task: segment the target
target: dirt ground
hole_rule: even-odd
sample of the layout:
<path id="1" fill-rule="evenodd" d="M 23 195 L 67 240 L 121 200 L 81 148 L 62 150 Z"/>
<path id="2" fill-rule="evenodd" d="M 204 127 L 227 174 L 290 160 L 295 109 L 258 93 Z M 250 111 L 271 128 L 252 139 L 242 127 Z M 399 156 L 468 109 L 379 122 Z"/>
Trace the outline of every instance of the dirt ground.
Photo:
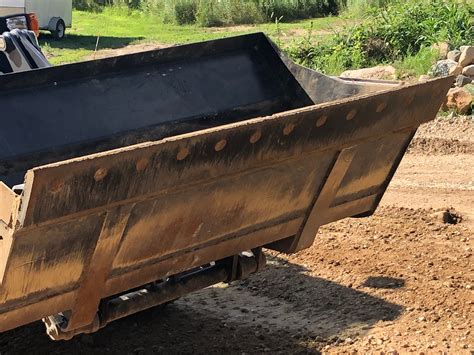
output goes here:
<path id="1" fill-rule="evenodd" d="M 369 218 L 348 219 L 323 227 L 311 248 L 291 256 L 269 253 L 267 269 L 245 281 L 228 286 L 221 284 L 187 296 L 164 308 L 159 308 L 115 322 L 96 334 L 80 336 L 68 342 L 52 342 L 46 336 L 40 323 L 29 325 L 0 335 L 0 354 L 111 353 L 143 354 L 160 353 L 213 353 L 250 354 L 267 352 L 274 354 L 358 353 L 391 354 L 412 352 L 422 354 L 445 352 L 455 354 L 474 354 L 474 266 L 473 262 L 474 200 L 474 121 L 472 117 L 451 119 L 443 118 L 422 126 L 375 215 Z M 449 207 L 451 214 L 443 213 Z"/>

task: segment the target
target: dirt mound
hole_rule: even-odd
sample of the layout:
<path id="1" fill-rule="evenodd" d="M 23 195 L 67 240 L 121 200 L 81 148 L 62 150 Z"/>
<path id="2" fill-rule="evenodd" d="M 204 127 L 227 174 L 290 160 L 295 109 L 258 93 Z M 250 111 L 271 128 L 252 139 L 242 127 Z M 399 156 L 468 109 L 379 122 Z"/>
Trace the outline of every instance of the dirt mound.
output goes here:
<path id="1" fill-rule="evenodd" d="M 463 116 L 454 118 L 447 118 L 441 117 L 425 124 L 420 127 L 409 147 L 408 152 L 412 154 L 430 155 L 437 154 L 441 155 L 462 154 L 470 154 L 474 153 L 474 121 L 472 116 Z"/>
<path id="2" fill-rule="evenodd" d="M 425 155 L 430 154 L 441 154 L 445 155 L 454 154 L 470 154 L 474 153 L 474 142 L 462 141 L 455 139 L 431 138 L 419 137 L 415 137 L 412 141 L 408 149 L 408 153 L 415 154 L 421 154 Z"/>
<path id="3" fill-rule="evenodd" d="M 474 118 L 471 114 L 471 116 L 441 117 L 422 125 L 417 132 L 418 137 L 434 138 L 455 139 L 462 141 L 474 141 Z"/>

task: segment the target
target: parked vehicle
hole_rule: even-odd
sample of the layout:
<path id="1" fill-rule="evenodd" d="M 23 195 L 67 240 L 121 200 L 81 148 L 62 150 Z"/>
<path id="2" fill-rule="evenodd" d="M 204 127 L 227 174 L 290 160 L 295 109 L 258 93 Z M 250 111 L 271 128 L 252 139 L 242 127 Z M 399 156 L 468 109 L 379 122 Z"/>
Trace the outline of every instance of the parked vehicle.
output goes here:
<path id="1" fill-rule="evenodd" d="M 46 58 L 42 53 L 36 37 L 34 33 L 30 31 L 14 29 L 13 31 L 4 33 L 0 38 L 0 74 L 4 74 L 16 72 L 27 71 L 33 69 L 49 67 L 50 65 Z"/>
<path id="2" fill-rule="evenodd" d="M 95 331 L 120 318 L 172 300 L 215 283 L 242 279 L 265 266 L 264 248 L 291 253 L 310 247 L 320 226 L 347 217 L 368 216 L 375 211 L 412 138 L 420 124 L 433 119 L 454 79 L 447 77 L 414 84 L 395 82 L 331 78 L 293 63 L 262 33 L 235 37 L 55 67 L 46 67 L 0 76 L 0 103 L 3 119 L 0 136 L 0 333 L 43 318 L 50 337 L 57 340 Z M 20 36 L 19 42 L 7 43 L 5 55 L 14 63 L 16 55 L 27 55 L 31 37 Z"/>
<path id="3" fill-rule="evenodd" d="M 35 31 L 38 35 L 40 30 L 49 30 L 54 38 L 60 40 L 65 36 L 66 28 L 72 26 L 72 0 L 0 0 L 0 33 L 6 31 L 10 31 L 14 29 L 29 29 Z"/>

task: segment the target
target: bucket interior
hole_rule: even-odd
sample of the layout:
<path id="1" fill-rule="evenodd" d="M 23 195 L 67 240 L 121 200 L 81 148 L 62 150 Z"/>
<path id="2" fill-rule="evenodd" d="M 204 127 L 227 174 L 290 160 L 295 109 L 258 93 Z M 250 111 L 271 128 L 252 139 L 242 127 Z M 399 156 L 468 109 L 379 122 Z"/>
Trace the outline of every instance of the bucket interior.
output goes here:
<path id="1" fill-rule="evenodd" d="M 147 141 L 158 140 L 162 138 L 224 124 L 272 114 L 314 104 L 308 95 L 282 61 L 274 47 L 264 34 L 248 35 L 105 59 L 0 76 L 0 105 L 2 112 L 0 138 L 0 179 L 9 185 L 21 183 L 26 170 L 39 165 Z"/>

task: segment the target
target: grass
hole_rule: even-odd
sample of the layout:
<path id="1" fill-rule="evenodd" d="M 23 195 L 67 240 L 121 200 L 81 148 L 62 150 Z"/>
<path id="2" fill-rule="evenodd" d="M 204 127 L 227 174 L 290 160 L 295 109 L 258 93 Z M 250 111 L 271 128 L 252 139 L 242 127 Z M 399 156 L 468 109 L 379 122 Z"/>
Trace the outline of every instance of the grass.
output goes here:
<path id="1" fill-rule="evenodd" d="M 382 64 L 398 63 L 400 70 L 405 70 L 414 74 L 422 72 L 432 60 L 435 61 L 434 55 L 425 49 L 440 41 L 445 41 L 452 49 L 457 48 L 461 45 L 474 43 L 474 36 L 473 17 L 474 9 L 465 3 L 457 0 L 392 0 L 383 8 L 372 8 L 360 23 L 342 29 L 339 33 L 316 44 L 309 39 L 305 39 L 296 45 L 289 48 L 291 56 L 298 62 L 304 65 L 326 73 L 336 74 L 345 69 L 355 69 Z"/>
<path id="2" fill-rule="evenodd" d="M 129 11 L 144 12 L 153 15 L 166 23 L 185 24 L 196 24 L 205 27 L 246 24 L 254 24 L 274 21 L 276 17 L 283 22 L 287 22 L 316 17 L 323 17 L 339 13 L 340 6 L 339 0 L 104 0 L 74 0 L 74 7 L 79 10 L 87 10 L 102 11 L 104 2 L 111 6 Z"/>
<path id="3" fill-rule="evenodd" d="M 418 77 L 422 75 L 426 75 L 432 66 L 439 58 L 439 52 L 431 47 L 425 47 L 420 49 L 418 53 L 405 57 L 403 60 L 399 60 L 394 63 L 394 66 L 397 70 L 397 74 L 400 79 L 407 79 L 414 77 Z"/>
<path id="4" fill-rule="evenodd" d="M 331 17 L 311 19 L 287 23 L 282 22 L 222 27 L 204 27 L 197 25 L 179 25 L 172 23 L 164 23 L 160 18 L 142 12 L 132 11 L 117 7 L 106 7 L 100 12 L 73 11 L 73 27 L 63 41 L 55 42 L 46 34 L 41 35 L 40 42 L 53 65 L 84 60 L 92 58 L 99 35 L 98 50 L 116 49 L 135 44 L 153 42 L 166 45 L 173 45 L 219 38 L 252 32 L 263 31 L 298 62 L 304 65 L 331 75 L 337 75 L 346 69 L 371 66 L 383 63 L 392 64 L 397 68 L 398 77 L 402 79 L 410 79 L 426 73 L 438 58 L 438 53 L 432 50 L 430 45 L 439 39 L 451 39 L 451 44 L 459 42 L 459 34 L 466 38 L 471 38 L 472 34 L 469 30 L 459 31 L 466 27 L 466 17 L 453 7 L 447 7 L 443 15 L 452 13 L 451 18 L 425 17 L 426 7 L 414 5 L 413 11 L 395 0 L 390 0 L 388 8 L 363 19 L 352 16 Z M 411 16 L 423 14 L 421 22 Z M 441 0 L 426 0 L 438 4 Z M 432 6 L 433 11 L 438 11 L 438 6 Z M 441 28 L 434 32 L 432 28 Z"/>
<path id="5" fill-rule="evenodd" d="M 172 45 L 213 39 L 252 32 L 263 31 L 280 44 L 296 41 L 305 36 L 310 29 L 315 34 L 315 40 L 330 34 L 337 28 L 350 21 L 334 17 L 319 18 L 310 20 L 304 20 L 292 23 L 278 23 L 212 28 L 206 28 L 195 25 L 184 25 L 166 24 L 152 16 L 133 12 L 128 14 L 115 9 L 108 8 L 100 13 L 95 13 L 80 11 L 73 11 L 73 27 L 68 30 L 66 39 L 58 42 L 52 40 L 50 35 L 44 32 L 40 37 L 40 43 L 52 64 L 54 65 L 84 60 L 92 56 L 96 46 L 97 36 L 100 36 L 98 49 L 115 49 L 124 47 L 128 45 L 146 42 L 155 42 Z"/>

